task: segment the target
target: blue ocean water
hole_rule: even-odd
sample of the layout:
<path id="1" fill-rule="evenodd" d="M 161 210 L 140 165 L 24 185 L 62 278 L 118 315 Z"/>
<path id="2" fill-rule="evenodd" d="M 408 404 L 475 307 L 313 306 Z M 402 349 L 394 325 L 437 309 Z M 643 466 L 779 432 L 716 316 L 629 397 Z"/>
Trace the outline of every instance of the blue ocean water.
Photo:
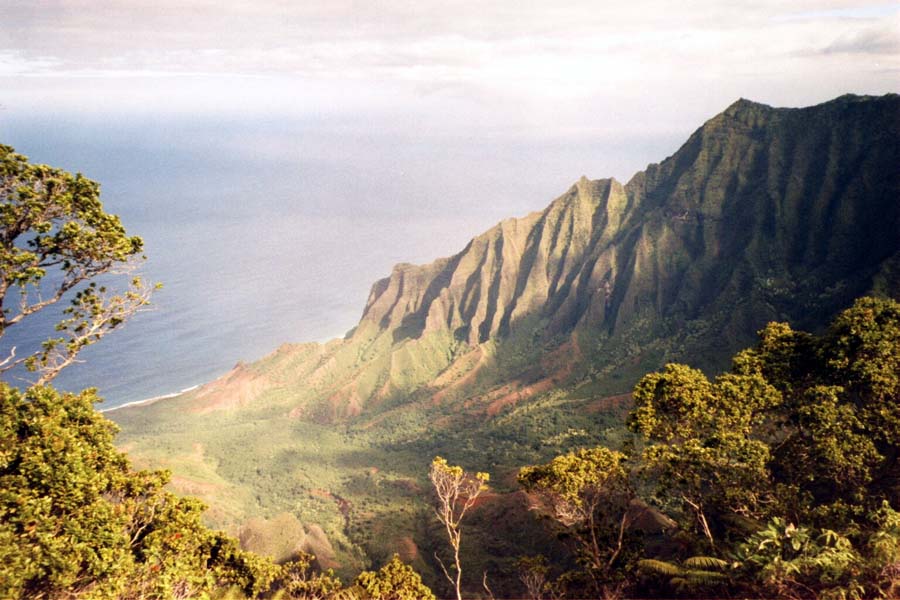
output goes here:
<path id="1" fill-rule="evenodd" d="M 541 209 L 580 176 L 601 177 L 642 168 L 648 157 L 660 158 L 675 149 L 674 135 L 625 140 L 488 138 L 464 132 L 454 136 L 423 137 L 390 123 L 380 127 L 351 119 L 344 120 L 160 116 L 0 115 L 0 143 L 11 145 L 34 161 L 77 171 L 101 183 L 105 208 L 121 217 L 128 231 L 145 239 L 147 259 L 140 271 L 147 280 L 163 282 L 151 308 L 81 353 L 82 362 L 62 372 L 55 385 L 72 390 L 97 386 L 109 407 L 178 391 L 216 378 L 239 361 L 256 360 L 284 342 L 321 341 L 343 335 L 359 318 L 371 284 L 399 262 L 425 262 L 459 251 L 469 239 L 504 218 Z M 12 345 L 31 347 L 51 333 L 54 316 L 46 313 L 9 330 L 0 343 L 2 353 Z"/>

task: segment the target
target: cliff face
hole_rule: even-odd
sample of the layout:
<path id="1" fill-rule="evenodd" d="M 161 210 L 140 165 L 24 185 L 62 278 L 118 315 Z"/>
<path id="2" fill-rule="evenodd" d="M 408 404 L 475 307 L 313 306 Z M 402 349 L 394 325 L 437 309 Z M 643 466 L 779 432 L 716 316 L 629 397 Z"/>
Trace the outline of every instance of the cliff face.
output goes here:
<path id="1" fill-rule="evenodd" d="M 512 394 L 524 397 L 565 381 L 608 375 L 631 364 L 646 370 L 669 360 L 687 360 L 703 366 L 718 366 L 769 320 L 787 320 L 801 328 L 816 328 L 858 296 L 871 291 L 898 296 L 900 283 L 900 97 L 892 95 L 877 98 L 848 96 L 805 109 L 776 109 L 742 99 L 701 126 L 673 156 L 638 173 L 625 186 L 613 179 L 580 180 L 542 212 L 504 221 L 471 241 L 459 254 L 422 266 L 403 264 L 373 286 L 359 325 L 348 338 L 311 351 L 308 346 L 284 348 L 251 368 L 292 407 L 291 414 L 329 420 L 414 400 L 465 400 L 468 406 L 492 406 Z M 623 392 L 633 382 L 623 378 Z"/>
<path id="2" fill-rule="evenodd" d="M 628 197 L 622 185 L 613 179 L 590 181 L 583 178 L 542 213 L 534 213 L 522 219 L 508 219 L 473 240 L 458 255 L 424 266 L 399 265 L 390 276 L 374 284 L 361 321 L 395 331 L 395 341 L 420 337 L 424 332 L 448 330 L 458 339 L 472 345 L 508 335 L 511 327 L 528 315 L 537 314 L 556 315 L 575 314 L 583 285 L 598 285 L 588 271 L 597 261 L 599 249 L 608 247 L 630 214 Z M 589 290 L 590 298 L 598 290 Z"/>

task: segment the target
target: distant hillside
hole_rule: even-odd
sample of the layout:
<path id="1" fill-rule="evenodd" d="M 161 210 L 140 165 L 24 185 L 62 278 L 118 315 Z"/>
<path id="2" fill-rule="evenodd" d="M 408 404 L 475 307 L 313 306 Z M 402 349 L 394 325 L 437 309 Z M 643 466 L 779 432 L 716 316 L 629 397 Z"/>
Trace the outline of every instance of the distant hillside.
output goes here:
<path id="1" fill-rule="evenodd" d="M 797 329 L 815 329 L 866 292 L 900 297 L 900 95 L 880 97 L 845 96 L 811 108 L 781 110 L 741 99 L 700 127 L 673 156 L 638 173 L 625 186 L 613 179 L 580 180 L 542 212 L 504 221 L 471 241 L 460 253 L 424 266 L 400 265 L 373 286 L 359 325 L 343 339 L 323 344 L 285 345 L 257 363 L 237 366 L 231 373 L 178 399 L 109 413 L 122 424 L 127 449 L 147 462 L 172 466 L 187 488 L 212 502 L 223 525 L 287 511 L 303 522 L 321 524 L 334 543 L 333 561 L 363 561 L 381 551 L 427 544 L 428 532 L 419 515 L 397 516 L 394 499 L 415 498 L 431 454 L 441 450 L 455 462 L 508 473 L 522 463 L 592 440 L 616 438 L 618 409 L 627 404 L 627 392 L 641 374 L 677 359 L 710 369 L 719 368 L 769 320 L 790 321 Z M 413 536 L 367 542 L 358 522 L 377 529 L 390 521 L 392 529 L 407 527 Z M 384 500 L 388 487 L 397 493 L 392 501 Z"/>

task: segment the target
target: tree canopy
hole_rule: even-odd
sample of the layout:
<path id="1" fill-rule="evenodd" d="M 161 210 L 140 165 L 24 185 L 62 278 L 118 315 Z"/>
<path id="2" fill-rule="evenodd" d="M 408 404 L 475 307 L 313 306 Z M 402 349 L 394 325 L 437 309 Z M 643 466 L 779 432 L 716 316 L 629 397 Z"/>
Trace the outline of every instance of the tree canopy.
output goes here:
<path id="1" fill-rule="evenodd" d="M 0 596 L 7 598 L 50 598 L 65 595 L 89 598 L 201 596 L 217 586 L 235 585 L 252 594 L 267 589 L 277 574 L 277 568 L 265 559 L 240 551 L 235 540 L 207 529 L 200 521 L 204 506 L 197 500 L 178 497 L 164 489 L 169 474 L 162 471 L 133 471 L 124 455 L 112 446 L 116 426 L 92 408 L 98 397 L 90 390 L 77 394 L 61 394 L 48 387 L 33 387 L 24 393 L 0 383 Z"/>
<path id="2" fill-rule="evenodd" d="M 651 596 L 654 577 L 663 588 L 658 593 L 714 595 L 726 592 L 801 598 L 870 596 L 895 592 L 900 586 L 900 533 L 897 514 L 900 478 L 900 304 L 888 299 L 861 298 L 836 318 L 822 336 L 792 330 L 786 323 L 771 323 L 759 332 L 759 344 L 734 356 L 732 370 L 711 380 L 697 369 L 675 363 L 642 378 L 633 391 L 634 405 L 627 423 L 636 436 L 625 454 L 602 448 L 582 450 L 521 471 L 518 479 L 525 488 L 570 509 L 553 515 L 563 526 L 590 523 L 583 539 L 614 539 L 616 517 L 622 509 L 611 501 L 585 503 L 585 491 L 604 489 L 615 477 L 634 480 L 635 497 L 674 520 L 665 535 L 643 535 L 645 554 L 627 580 L 632 589 Z M 570 517 L 589 506 L 591 516 Z"/>

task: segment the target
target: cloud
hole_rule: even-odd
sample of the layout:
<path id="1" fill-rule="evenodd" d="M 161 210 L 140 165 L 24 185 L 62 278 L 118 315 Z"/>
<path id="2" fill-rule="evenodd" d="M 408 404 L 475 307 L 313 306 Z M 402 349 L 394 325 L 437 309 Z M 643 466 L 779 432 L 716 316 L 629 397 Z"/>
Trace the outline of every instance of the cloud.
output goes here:
<path id="1" fill-rule="evenodd" d="M 59 61 L 51 57 L 39 57 L 31 58 L 22 56 L 19 52 L 0 50 L 0 77 L 7 77 L 25 75 L 36 75 L 52 73 L 59 65 Z"/>
<path id="2" fill-rule="evenodd" d="M 837 91 L 867 91 L 886 86 L 865 61 L 877 52 L 880 71 L 900 66 L 893 28 L 897 15 L 882 4 L 861 6 L 851 0 L 797 1 L 761 0 L 736 6 L 716 0 L 687 0 L 676 7 L 664 0 L 605 2 L 577 0 L 555 3 L 527 3 L 493 0 L 418 1 L 257 1 L 111 0 L 11 0 L 0 23 L 0 77 L 17 79 L 5 93 L 47 102 L 95 102 L 117 106 L 135 106 L 143 102 L 160 109 L 231 105 L 310 110 L 379 110 L 386 105 L 409 106 L 435 96 L 472 104 L 491 103 L 526 120 L 548 119 L 562 111 L 589 111 L 592 104 L 645 103 L 647 94 L 663 93 L 671 99 L 703 96 L 710 103 L 784 88 L 783 101 L 818 97 L 825 81 Z M 50 79 L 78 80 L 64 93 Z M 166 102 L 154 101 L 154 94 L 167 96 Z"/>
<path id="3" fill-rule="evenodd" d="M 896 55 L 900 54 L 900 25 L 891 27 L 875 27 L 847 33 L 841 36 L 823 50 L 824 54 Z"/>

